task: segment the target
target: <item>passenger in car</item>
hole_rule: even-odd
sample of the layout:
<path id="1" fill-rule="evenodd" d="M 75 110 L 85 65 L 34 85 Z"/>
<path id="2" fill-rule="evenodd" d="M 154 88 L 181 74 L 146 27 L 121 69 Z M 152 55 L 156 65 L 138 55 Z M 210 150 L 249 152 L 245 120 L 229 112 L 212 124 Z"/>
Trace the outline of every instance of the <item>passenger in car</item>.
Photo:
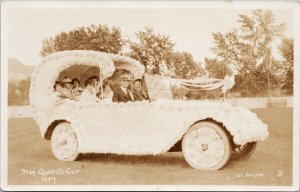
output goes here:
<path id="1" fill-rule="evenodd" d="M 63 80 L 64 86 L 65 88 L 70 89 L 72 88 L 72 83 L 71 85 L 72 81 L 67 75 Z"/>
<path id="2" fill-rule="evenodd" d="M 102 93 L 99 94 L 99 98 L 102 99 L 103 97 L 103 100 L 108 100 L 112 101 L 113 93 L 111 89 L 109 79 L 108 81 L 107 79 L 103 81 L 103 89 Z"/>
<path id="3" fill-rule="evenodd" d="M 62 87 L 63 89 L 64 83 L 60 81 L 55 81 L 55 83 L 53 87 L 54 89 L 54 91 L 59 92 L 61 92 Z"/>
<path id="4" fill-rule="evenodd" d="M 133 93 L 134 101 L 139 101 L 148 100 L 147 94 L 142 91 L 142 80 L 140 79 L 136 79 L 135 81 L 134 79 L 133 86 Z"/>
<path id="5" fill-rule="evenodd" d="M 93 102 L 97 101 L 97 102 L 101 99 L 97 98 L 95 90 L 93 84 L 93 80 L 89 78 L 85 82 L 85 88 L 82 93 L 79 100 L 81 102 Z"/>
<path id="6" fill-rule="evenodd" d="M 73 78 L 72 81 L 71 97 L 71 99 L 73 99 L 77 101 L 79 101 L 81 93 L 83 92 L 83 88 L 80 87 L 80 83 L 79 79 L 75 78 Z"/>
<path id="7" fill-rule="evenodd" d="M 70 78 L 67 76 L 65 76 L 63 80 L 63 87 L 60 92 L 61 92 L 61 97 L 64 98 L 70 98 L 71 96 L 71 92 L 72 86 L 71 82 L 72 82 Z"/>
<path id="8" fill-rule="evenodd" d="M 118 77 L 118 86 L 115 87 L 115 89 L 113 89 L 113 94 L 112 101 L 115 102 L 126 102 L 132 101 L 133 103 L 134 99 L 132 92 L 128 88 L 131 83 L 132 79 L 131 79 L 129 74 L 123 74 Z"/>
<path id="9" fill-rule="evenodd" d="M 72 88 L 74 89 L 78 89 L 83 90 L 80 86 L 80 80 L 76 78 L 73 78 L 71 84 L 72 82 Z"/>
<path id="10" fill-rule="evenodd" d="M 96 94 L 99 94 L 100 90 L 100 86 L 99 77 L 96 75 L 90 77 L 87 79 L 91 79 L 92 81 L 93 86 L 95 90 Z"/>
<path id="11" fill-rule="evenodd" d="M 63 98 L 62 94 L 62 90 L 64 85 L 64 83 L 60 81 L 56 81 L 53 87 L 54 89 L 54 95 L 59 98 L 61 98 L 59 99 Z"/>

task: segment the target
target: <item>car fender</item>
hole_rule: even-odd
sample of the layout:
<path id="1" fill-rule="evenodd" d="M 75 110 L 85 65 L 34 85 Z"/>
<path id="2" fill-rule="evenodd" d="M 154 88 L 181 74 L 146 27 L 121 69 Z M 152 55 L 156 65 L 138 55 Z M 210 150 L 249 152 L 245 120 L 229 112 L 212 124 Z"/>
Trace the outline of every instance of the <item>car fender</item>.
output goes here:
<path id="1" fill-rule="evenodd" d="M 199 121 L 207 120 L 216 122 L 218 124 L 223 127 L 229 132 L 235 145 L 243 145 L 250 142 L 258 141 L 262 141 L 267 138 L 269 134 L 268 130 L 268 126 L 259 119 L 255 113 L 250 111 L 250 110 L 239 107 L 233 107 L 227 104 L 220 104 L 216 107 L 211 106 L 205 110 L 205 114 L 199 112 L 199 117 L 194 119 L 191 123 L 191 125 Z"/>

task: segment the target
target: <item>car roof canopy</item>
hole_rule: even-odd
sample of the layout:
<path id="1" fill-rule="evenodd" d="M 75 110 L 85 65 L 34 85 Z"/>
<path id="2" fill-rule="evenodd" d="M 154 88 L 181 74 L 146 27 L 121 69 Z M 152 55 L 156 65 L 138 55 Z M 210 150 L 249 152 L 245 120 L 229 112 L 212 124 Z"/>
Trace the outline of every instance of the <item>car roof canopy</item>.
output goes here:
<path id="1" fill-rule="evenodd" d="M 122 55 L 86 50 L 73 50 L 67 51 L 58 52 L 51 54 L 44 58 L 42 62 L 37 65 L 31 79 L 30 97 L 30 101 L 31 105 L 36 106 L 47 106 L 47 98 L 51 98 L 53 94 L 53 86 L 55 82 L 59 77 L 61 72 L 76 65 L 82 65 L 93 66 L 100 69 L 101 76 L 104 78 L 108 77 L 112 75 L 115 69 L 125 69 L 129 71 L 133 74 L 135 78 L 141 78 L 144 73 L 144 66 L 139 62 L 131 58 Z"/>

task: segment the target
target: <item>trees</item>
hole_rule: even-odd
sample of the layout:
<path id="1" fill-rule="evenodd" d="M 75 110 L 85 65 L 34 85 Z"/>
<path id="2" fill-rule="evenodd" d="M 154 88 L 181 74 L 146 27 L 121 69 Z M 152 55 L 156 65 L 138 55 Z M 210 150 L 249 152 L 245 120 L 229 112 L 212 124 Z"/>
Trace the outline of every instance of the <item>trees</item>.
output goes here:
<path id="1" fill-rule="evenodd" d="M 28 79 L 21 80 L 18 84 L 11 82 L 8 83 L 8 104 L 9 106 L 14 105 L 28 105 L 29 103 L 29 92 L 30 82 L 31 82 L 30 78 L 26 78 Z"/>
<path id="2" fill-rule="evenodd" d="M 145 73 L 162 75 L 172 77 L 190 79 L 195 77 L 204 73 L 204 71 L 197 62 L 195 62 L 191 54 L 187 52 L 174 52 L 173 48 L 175 44 L 167 35 L 163 35 L 155 32 L 152 28 L 145 28 L 145 31 L 140 31 L 136 33 L 138 41 L 137 42 L 129 41 L 129 45 L 131 50 L 130 55 L 133 58 L 141 62 L 145 67 Z"/>
<path id="3" fill-rule="evenodd" d="M 124 43 L 121 34 L 121 30 L 115 26 L 110 29 L 107 25 L 91 25 L 87 27 L 80 27 L 75 29 L 68 32 L 62 32 L 53 38 L 51 37 L 48 39 L 43 40 L 42 46 L 42 50 L 40 52 L 41 56 L 45 56 L 54 52 L 62 51 L 67 50 L 93 50 L 102 52 L 115 53 L 119 53 L 122 49 Z"/>
<path id="4" fill-rule="evenodd" d="M 14 105 L 15 104 L 17 99 L 16 92 L 16 86 L 13 82 L 9 82 L 8 85 L 8 106 Z"/>
<path id="5" fill-rule="evenodd" d="M 162 75 L 171 76 L 172 70 L 170 67 L 170 58 L 173 51 L 174 44 L 167 35 L 163 35 L 154 32 L 153 28 L 145 28 L 145 31 L 140 31 L 136 33 L 137 38 L 138 42 L 129 41 L 129 46 L 131 50 L 130 55 L 133 58 L 137 60 L 145 66 L 145 72 L 151 74 L 155 74 Z"/>
<path id="6" fill-rule="evenodd" d="M 122 38 L 121 31 L 119 28 L 113 27 L 111 29 L 105 25 L 93 25 L 86 27 L 80 27 L 68 32 L 62 32 L 54 37 L 43 40 L 42 50 L 39 52 L 43 57 L 54 52 L 69 50 L 92 50 L 111 53 L 120 53 L 122 50 L 125 42 Z M 136 33 L 137 38 L 137 42 L 129 40 L 126 41 L 129 45 L 130 52 L 126 54 L 131 57 L 141 62 L 145 67 L 145 71 L 146 73 L 172 76 L 172 70 L 170 64 L 170 58 L 173 51 L 173 47 L 175 44 L 170 40 L 169 36 L 157 33 L 156 34 L 152 28 L 145 28 L 145 30 Z"/>
<path id="7" fill-rule="evenodd" d="M 294 44 L 293 39 L 285 38 L 283 38 L 280 46 L 278 47 L 282 56 L 284 59 L 283 63 L 285 68 L 284 76 L 284 80 L 283 87 L 282 87 L 286 92 L 286 93 L 290 95 L 293 94 L 293 85 L 294 67 Z"/>
<path id="8" fill-rule="evenodd" d="M 268 90 L 268 81 L 269 83 L 269 88 L 271 85 L 279 86 L 279 79 L 282 74 L 282 70 L 278 66 L 280 63 L 275 60 L 272 54 L 272 50 L 271 46 L 275 39 L 282 37 L 285 29 L 285 24 L 276 24 L 274 14 L 269 10 L 254 10 L 251 15 L 240 14 L 237 22 L 240 24 L 240 27 L 224 34 L 219 32 L 213 33 L 214 46 L 210 50 L 217 56 L 212 59 L 206 59 L 205 62 L 210 73 L 216 75 L 223 75 L 227 73 L 236 75 L 236 83 L 232 90 L 232 91 L 236 91 L 248 96 L 262 94 Z"/>
<path id="9" fill-rule="evenodd" d="M 187 52 L 173 52 L 171 55 L 170 64 L 171 68 L 173 71 L 173 76 L 175 76 L 177 78 L 188 79 L 192 79 L 198 76 L 200 76 L 204 74 L 204 69 L 201 68 L 199 63 L 196 62 L 191 54 Z"/>
<path id="10" fill-rule="evenodd" d="M 205 68 L 207 72 L 208 72 L 211 77 L 218 78 L 223 78 L 228 74 L 230 73 L 230 70 L 227 65 L 224 64 L 224 62 L 220 62 L 220 63 L 215 59 L 205 58 L 204 60 L 205 64 Z"/>
<path id="11" fill-rule="evenodd" d="M 86 27 L 80 27 L 68 32 L 62 32 L 53 37 L 43 40 L 42 50 L 39 52 L 43 57 L 54 52 L 68 50 L 79 50 L 77 49 L 92 50 L 113 53 L 120 53 L 123 49 L 123 45 L 127 44 L 129 47 L 129 52 L 122 53 L 139 61 L 145 66 L 145 73 L 162 75 L 171 77 L 184 78 L 190 79 L 204 73 L 203 69 L 201 69 L 199 64 L 195 62 L 191 54 L 187 52 L 174 52 L 173 48 L 175 44 L 167 35 L 157 33 L 156 34 L 152 28 L 146 28 L 142 31 L 136 32 L 137 41 L 133 41 L 129 39 L 125 40 L 122 39 L 121 30 L 115 27 L 110 28 L 105 25 L 93 25 Z"/>

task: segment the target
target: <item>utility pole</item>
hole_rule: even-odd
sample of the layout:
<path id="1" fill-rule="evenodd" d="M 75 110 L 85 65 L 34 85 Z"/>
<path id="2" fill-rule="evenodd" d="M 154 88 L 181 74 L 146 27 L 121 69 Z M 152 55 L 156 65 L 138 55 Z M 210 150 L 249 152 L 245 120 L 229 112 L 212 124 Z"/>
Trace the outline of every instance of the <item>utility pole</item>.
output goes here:
<path id="1" fill-rule="evenodd" d="M 268 83 L 268 95 L 270 101 L 271 99 L 271 89 L 270 74 L 270 70 L 272 62 L 271 55 L 271 46 L 269 46 L 268 53 L 268 64 L 267 62 L 268 66 L 268 77 L 267 75 Z"/>

